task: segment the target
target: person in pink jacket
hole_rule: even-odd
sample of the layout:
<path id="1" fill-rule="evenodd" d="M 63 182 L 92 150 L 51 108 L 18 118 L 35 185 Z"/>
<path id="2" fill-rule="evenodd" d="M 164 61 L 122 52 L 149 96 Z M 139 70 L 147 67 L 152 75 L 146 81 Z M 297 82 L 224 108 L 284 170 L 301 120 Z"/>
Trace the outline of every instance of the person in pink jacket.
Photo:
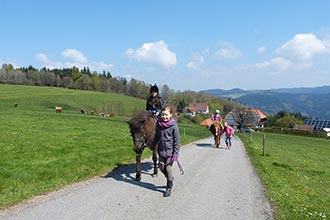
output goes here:
<path id="1" fill-rule="evenodd" d="M 231 140 L 234 134 L 234 129 L 229 125 L 228 124 L 226 121 L 225 124 L 224 129 L 223 129 L 221 134 L 225 133 L 226 136 L 225 141 L 227 148 L 225 148 L 230 150 L 232 143 L 232 141 Z"/>
<path id="2" fill-rule="evenodd" d="M 212 114 L 211 117 L 212 122 L 217 121 L 219 121 L 221 124 L 222 120 L 222 119 L 220 115 L 220 111 L 218 110 L 216 110 L 215 113 Z"/>

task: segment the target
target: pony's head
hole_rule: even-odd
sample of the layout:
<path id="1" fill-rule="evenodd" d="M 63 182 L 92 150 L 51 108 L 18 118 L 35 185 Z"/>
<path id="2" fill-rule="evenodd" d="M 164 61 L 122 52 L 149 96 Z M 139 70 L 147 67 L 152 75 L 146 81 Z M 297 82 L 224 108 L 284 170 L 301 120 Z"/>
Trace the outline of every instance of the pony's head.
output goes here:
<path id="1" fill-rule="evenodd" d="M 133 144 L 134 144 L 133 148 L 136 153 L 142 153 L 143 149 L 150 144 L 154 136 L 155 132 L 155 121 L 152 116 L 148 113 L 146 112 L 142 112 L 144 113 L 139 113 L 135 115 L 132 119 L 128 121 L 129 126 L 131 135 L 133 140 Z"/>
<path id="2" fill-rule="evenodd" d="M 213 135 L 218 136 L 221 132 L 222 126 L 220 122 L 218 121 L 214 121 L 211 127 L 211 132 L 212 130 Z"/>

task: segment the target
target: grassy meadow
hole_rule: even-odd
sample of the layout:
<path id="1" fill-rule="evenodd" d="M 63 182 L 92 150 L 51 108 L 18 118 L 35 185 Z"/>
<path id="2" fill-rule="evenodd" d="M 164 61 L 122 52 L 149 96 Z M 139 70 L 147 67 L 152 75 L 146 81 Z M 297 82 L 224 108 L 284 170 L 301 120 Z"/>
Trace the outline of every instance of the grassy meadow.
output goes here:
<path id="1" fill-rule="evenodd" d="M 114 94 L 45 87 L 6 85 L 0 84 L 0 210 L 29 198 L 60 188 L 68 184 L 108 173 L 119 166 L 135 162 L 135 154 L 132 149 L 132 142 L 126 122 L 134 112 L 144 110 L 145 100 Z M 276 220 L 328 219 L 330 215 L 329 207 L 330 201 L 330 144 L 330 140 L 288 135 L 266 133 L 266 156 L 262 156 L 262 145 L 263 133 L 255 132 L 251 138 L 249 134 L 237 134 L 244 143 L 254 166 L 265 185 L 267 196 L 274 206 Z M 182 145 L 211 135 L 208 130 L 183 119 L 179 123 Z M 98 116 L 98 112 L 114 113 L 114 118 L 103 118 Z M 63 106 L 63 113 L 55 113 L 55 106 Z M 86 109 L 89 113 L 92 109 L 96 114 L 81 114 L 80 109 Z M 143 157 L 151 157 L 151 150 L 145 150 Z"/>
<path id="2" fill-rule="evenodd" d="M 133 145 L 128 126 L 126 122 L 134 112 L 144 110 L 146 101 L 122 95 L 87 91 L 72 90 L 60 88 L 8 85 L 0 84 L 0 210 L 31 197 L 60 188 L 70 183 L 87 179 L 97 175 L 101 175 L 111 171 L 118 166 L 135 162 L 135 154 L 132 149 Z M 210 135 L 207 129 L 185 121 L 179 124 L 182 145 Z M 104 118 L 98 116 L 98 112 L 114 113 L 114 117 Z M 96 114 L 81 114 L 80 109 L 86 109 L 89 113 L 92 109 Z M 55 106 L 63 106 L 62 113 L 55 113 Z M 151 157 L 151 151 L 146 149 L 142 157 Z"/>
<path id="3" fill-rule="evenodd" d="M 325 219 L 330 219 L 330 211 L 329 207 L 330 201 L 330 162 L 329 158 L 330 152 L 330 141 L 325 139 L 278 134 L 265 133 L 266 145 L 266 155 L 263 156 L 263 134 L 254 132 L 251 139 L 250 134 L 238 134 L 246 147 L 252 162 L 266 188 L 268 198 L 273 203 L 277 220 Z"/>

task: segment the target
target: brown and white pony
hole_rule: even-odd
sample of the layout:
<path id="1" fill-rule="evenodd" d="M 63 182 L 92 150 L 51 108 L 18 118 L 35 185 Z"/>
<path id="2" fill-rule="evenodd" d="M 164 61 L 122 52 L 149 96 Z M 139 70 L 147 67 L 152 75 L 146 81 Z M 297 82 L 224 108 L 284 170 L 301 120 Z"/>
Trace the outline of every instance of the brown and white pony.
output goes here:
<path id="1" fill-rule="evenodd" d="M 214 146 L 218 148 L 219 148 L 221 139 L 221 134 L 223 129 L 223 125 L 218 121 L 214 121 L 212 125 L 210 126 L 210 130 L 214 137 L 214 143 L 215 141 Z"/>
<path id="2" fill-rule="evenodd" d="M 136 153 L 136 180 L 139 181 L 141 180 L 141 156 L 145 147 L 150 147 L 156 132 L 156 120 L 154 116 L 150 113 L 146 112 L 142 112 L 136 114 L 133 118 L 128 121 L 129 126 L 131 135 L 134 143 L 133 149 Z M 154 146 L 153 153 L 154 172 L 153 172 L 152 176 L 155 177 L 158 175 L 157 165 L 158 155 L 158 146 Z"/>

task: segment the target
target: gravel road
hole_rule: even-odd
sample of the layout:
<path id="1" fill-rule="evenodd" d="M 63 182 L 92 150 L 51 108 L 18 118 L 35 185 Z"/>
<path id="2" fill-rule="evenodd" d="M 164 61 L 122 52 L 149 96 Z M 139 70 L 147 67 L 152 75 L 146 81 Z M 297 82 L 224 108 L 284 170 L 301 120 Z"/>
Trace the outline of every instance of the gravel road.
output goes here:
<path id="1" fill-rule="evenodd" d="M 265 199 L 263 187 L 252 166 L 242 143 L 237 137 L 233 138 L 232 150 L 224 150 L 223 138 L 220 148 L 213 148 L 213 139 L 210 137 L 181 147 L 179 160 L 185 172 L 182 176 L 177 166 L 174 166 L 174 185 L 171 196 L 167 198 L 162 197 L 165 188 L 166 178 L 161 174 L 156 178 L 151 178 L 152 168 L 152 159 L 145 160 L 142 165 L 143 173 L 141 182 L 135 181 L 135 165 L 124 166 L 102 177 L 96 177 L 90 180 L 68 186 L 58 191 L 37 197 L 5 210 L 0 211 L 0 220 L 128 220 L 150 219 L 179 220 L 190 220 L 194 219 L 203 220 L 266 220 L 274 219 L 269 202 Z"/>

